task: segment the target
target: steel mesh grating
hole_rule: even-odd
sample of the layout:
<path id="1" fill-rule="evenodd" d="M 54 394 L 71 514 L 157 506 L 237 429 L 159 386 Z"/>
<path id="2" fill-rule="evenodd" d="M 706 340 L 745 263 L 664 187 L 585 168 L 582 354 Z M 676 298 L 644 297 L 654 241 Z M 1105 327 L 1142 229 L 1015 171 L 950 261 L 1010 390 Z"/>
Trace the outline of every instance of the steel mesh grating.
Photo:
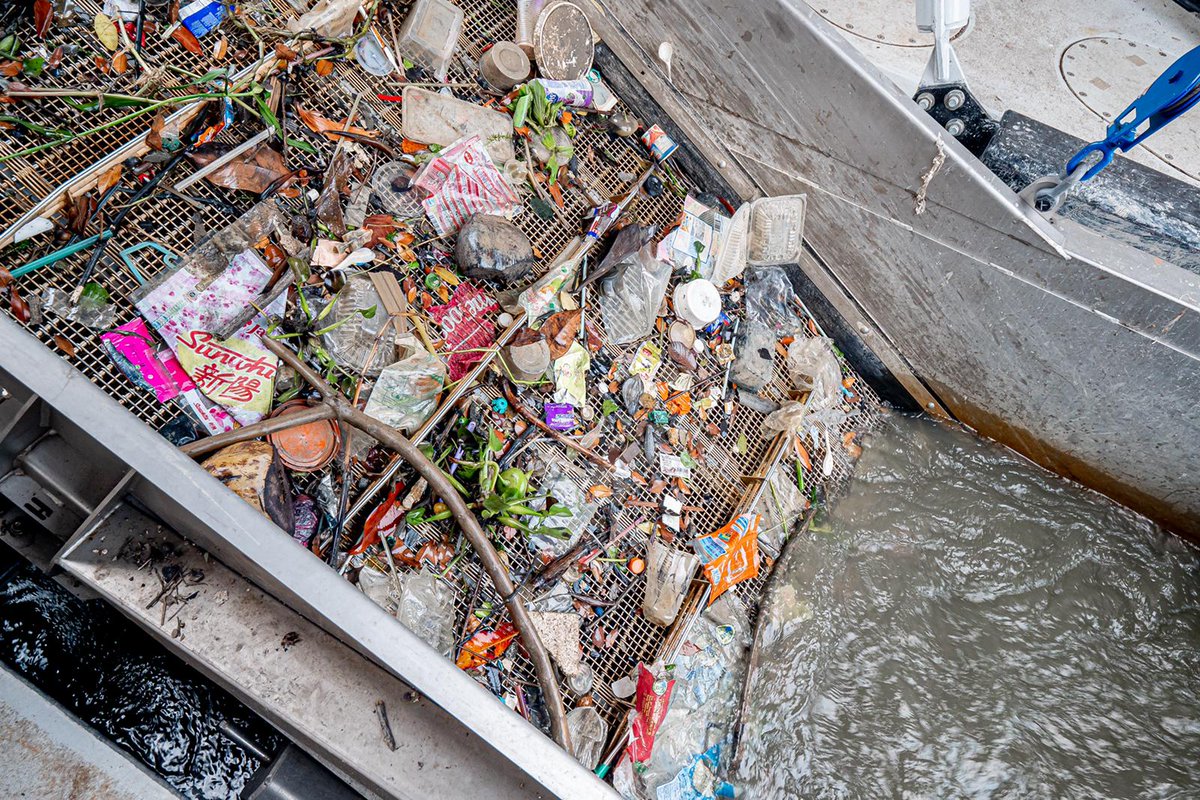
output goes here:
<path id="1" fill-rule="evenodd" d="M 615 739 L 630 705 L 613 696 L 609 686 L 638 664 L 664 655 L 673 633 L 697 612 L 704 583 L 695 581 L 680 620 L 670 629 L 652 625 L 641 613 L 645 578 L 611 568 L 593 589 L 594 595 L 615 598 L 613 605 L 583 624 L 584 657 L 595 676 L 592 694 Z M 762 414 L 738 405 L 726 431 L 714 435 L 692 414 L 671 423 L 707 456 L 694 470 L 686 531 L 675 538 L 673 546 L 687 550 L 689 539 L 724 526 L 745 504 L 773 450 L 773 439 L 762 428 Z M 139 285 L 117 256 L 120 248 L 142 240 L 159 242 L 184 255 L 203 235 L 227 224 L 231 218 L 215 207 L 178 197 L 157 196 L 132 212 L 119 246 L 111 243 L 95 274 L 119 307 L 116 325 L 135 317 L 128 297 Z M 11 180 L 0 203 L 0 228 L 9 225 L 54 188 L 145 131 L 146 119 L 140 119 L 32 156 L 14 158 L 0 166 Z M 367 75 L 351 63 L 338 63 L 332 75 L 300 74 L 289 91 L 311 109 L 332 119 L 344 119 L 359 98 L 359 115 L 373 126 L 402 135 L 401 105 L 377 98 L 377 94 L 398 94 L 401 84 Z M 61 336 L 74 352 L 72 364 L 154 429 L 159 429 L 178 412 L 134 388 L 101 349 L 97 331 L 48 315 L 27 329 L 52 348 Z M 581 175 L 606 197 L 623 193 L 648 163 L 637 143 L 613 138 L 591 126 L 581 125 L 577 147 Z M 582 489 L 597 483 L 613 484 L 613 530 L 622 532 L 642 518 L 653 519 L 653 509 L 628 503 L 658 504 L 659 496 L 633 479 L 618 480 L 544 437 L 530 447 L 543 462 L 559 464 Z M 485 44 L 513 36 L 516 18 L 510 4 L 468 0 L 459 56 L 451 65 L 450 81 L 474 86 L 474 65 Z M 547 265 L 572 241 L 592 203 L 579 191 L 569 191 L 559 216 L 548 221 L 527 210 L 516 219 Z M 456 634 L 480 604 L 489 602 L 502 620 L 503 604 L 472 555 L 461 559 L 448 577 L 456 584 Z M 71 291 L 88 260 L 86 252 L 24 277 L 19 284 L 25 294 L 40 294 L 50 287 Z M 640 222 L 665 228 L 674 223 L 682 207 L 682 195 L 669 188 L 657 199 L 641 194 L 627 215 Z M 505 670 L 492 670 L 489 680 L 501 696 L 535 684 L 532 667 L 516 647 L 505 658 Z M 354 538 L 365 512 L 381 500 L 391 480 L 373 480 L 353 503 L 346 538 Z M 293 151 L 292 157 L 317 169 L 329 161 L 333 143 L 292 122 L 288 134 L 317 148 L 317 158 Z M 190 196 L 234 205 L 240 213 L 249 209 L 253 200 L 200 182 L 187 189 Z M 853 386 L 863 413 L 842 423 L 842 433 L 869 427 L 877 400 L 861 380 Z M 619 383 L 628 373 L 628 362 L 639 344 L 617 346 L 605 339 L 599 354 L 617 366 L 611 378 Z M 854 464 L 844 448 L 834 446 L 832 475 L 818 480 L 830 491 L 845 483 Z M 152 37 L 149 53 L 168 52 L 191 72 L 202 73 L 213 65 Z M 504 543 L 513 574 L 529 573 L 535 557 L 520 541 Z M 34 114 L 41 125 L 60 126 L 74 112 L 44 101 Z M 786 396 L 787 379 L 781 359 L 775 359 L 775 378 L 763 395 L 778 401 Z M 224 30 L 247 64 L 257 53 L 249 39 L 226 23 Z M 664 330 L 650 335 L 665 353 L 658 380 L 673 381 L 680 370 L 665 358 L 668 342 Z M 4 266 L 12 268 L 41 254 L 36 245 L 8 249 Z M 763 584 L 762 577 L 736 587 L 738 595 L 752 612 Z M 648 536 L 636 527 L 622 542 L 625 551 L 644 554 Z M 422 540 L 456 533 L 446 523 L 418 527 Z M 447 399 L 424 431 L 427 436 L 453 413 L 454 403 Z M 713 380 L 721 380 L 725 368 L 707 351 L 700 361 Z M 138 259 L 138 269 L 149 278 L 161 271 L 164 264 L 156 257 Z M 56 76 L 62 84 L 91 85 L 82 69 Z M 620 408 L 611 424 L 633 430 L 639 421 Z M 295 475 L 297 486 L 311 493 L 322 474 Z M 458 97 L 482 103 L 488 100 L 470 86 L 454 88 Z M 602 649 L 589 644 L 596 626 L 613 636 Z M 598 406 L 609 379 L 593 382 L 591 402 Z M 22 143 L 0 139 L 0 156 L 15 153 Z M 468 389 L 489 400 L 497 394 L 491 383 Z M 647 476 L 656 471 L 639 453 L 634 467 Z M 244 125 L 226 137 L 233 143 L 254 133 Z M 96 125 L 119 118 L 117 109 L 96 116 Z M 375 265 L 401 269 L 399 258 L 391 256 Z M 88 20 L 98 8 L 89 0 L 80 3 Z M 816 335 L 815 322 L 800 308 L 807 322 L 804 334 Z M 383 4 L 401 19 L 407 4 Z M 275 7 L 283 17 L 295 13 L 281 2 Z M 64 40 L 80 35 L 73 30 L 55 34 Z M 567 686 L 562 687 L 569 704 L 577 699 Z M 175 181 L 193 171 L 185 163 Z M 814 463 L 825 455 L 819 447 L 812 452 Z M 528 392 L 530 404 L 547 398 Z M 686 189 L 687 176 L 673 176 Z"/>

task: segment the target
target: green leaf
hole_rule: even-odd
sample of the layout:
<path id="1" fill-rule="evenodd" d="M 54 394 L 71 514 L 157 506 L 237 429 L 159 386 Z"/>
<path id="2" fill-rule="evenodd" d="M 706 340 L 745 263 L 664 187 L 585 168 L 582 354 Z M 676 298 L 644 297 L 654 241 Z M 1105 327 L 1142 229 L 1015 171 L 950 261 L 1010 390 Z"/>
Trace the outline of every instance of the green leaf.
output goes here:
<path id="1" fill-rule="evenodd" d="M 690 469 L 694 469 L 699 466 L 698 462 L 686 451 L 682 451 L 679 457 L 682 465 Z"/>
<path id="2" fill-rule="evenodd" d="M 739 433 L 736 445 L 736 452 L 740 455 L 745 455 L 748 451 L 748 441 L 745 433 Z"/>
<path id="3" fill-rule="evenodd" d="M 514 129 L 523 127 L 529 114 L 531 99 L 528 94 L 523 94 L 517 100 L 513 108 L 513 125 Z"/>
<path id="4" fill-rule="evenodd" d="M 560 504 L 555 503 L 545 512 L 545 516 L 552 517 L 570 517 L 574 515 L 571 509 Z"/>
<path id="5" fill-rule="evenodd" d="M 316 317 L 315 321 L 319 322 L 331 313 L 340 295 L 340 291 L 338 295 L 334 295 L 327 304 Z"/>
<path id="6" fill-rule="evenodd" d="M 605 397 L 602 403 L 601 410 L 602 416 L 608 416 L 618 411 L 620 406 L 610 398 Z"/>
<path id="7" fill-rule="evenodd" d="M 6 122 L 17 125 L 31 132 L 46 136 L 59 137 L 69 137 L 73 136 L 73 132 L 65 129 L 55 129 L 8 115 L 0 115 L 0 122 Z"/>
<path id="8" fill-rule="evenodd" d="M 377 305 L 372 305 L 371 307 L 364 309 L 357 309 L 357 313 L 366 319 L 370 319 L 374 318 L 377 312 Z"/>
<path id="9" fill-rule="evenodd" d="M 278 118 L 271 110 L 267 104 L 262 93 L 260 92 L 254 94 L 255 102 L 261 116 L 268 126 L 272 128 L 281 139 L 285 137 L 284 130 Z M 261 90 L 261 86 L 255 84 L 256 89 Z"/>
<path id="10" fill-rule="evenodd" d="M 313 336 L 321 336 L 332 331 L 337 329 L 351 321 L 353 317 L 345 317 L 331 324 L 313 332 Z"/>
<path id="11" fill-rule="evenodd" d="M 483 499 L 484 516 L 490 517 L 505 513 L 508 508 L 509 502 L 499 495 L 495 494 L 490 494 Z"/>
<path id="12" fill-rule="evenodd" d="M 312 145 L 307 142 L 288 137 L 286 141 L 288 145 L 296 148 L 310 154 L 317 154 L 317 149 Z"/>
<path id="13" fill-rule="evenodd" d="M 504 448 L 504 443 L 494 430 L 489 430 L 488 437 L 488 450 L 495 452 L 499 452 Z"/>
<path id="14" fill-rule="evenodd" d="M 44 70 L 46 59 L 39 57 L 26 59 L 23 61 L 22 68 L 23 73 L 31 77 L 38 77 Z"/>

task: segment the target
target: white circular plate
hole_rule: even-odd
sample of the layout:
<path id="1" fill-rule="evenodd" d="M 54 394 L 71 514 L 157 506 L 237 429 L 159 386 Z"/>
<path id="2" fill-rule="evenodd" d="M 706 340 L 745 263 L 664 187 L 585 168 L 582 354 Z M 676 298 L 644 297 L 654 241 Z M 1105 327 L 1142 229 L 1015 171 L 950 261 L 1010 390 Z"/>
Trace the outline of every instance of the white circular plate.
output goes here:
<path id="1" fill-rule="evenodd" d="M 847 33 L 876 43 L 904 47 L 933 47 L 933 37 L 931 33 L 918 31 L 916 24 L 916 0 L 892 0 L 888 2 L 878 2 L 870 0 L 808 0 L 810 6 L 822 17 Z"/>
<path id="2" fill-rule="evenodd" d="M 1093 140 L 1103 139 L 1103 130 L 1152 84 L 1156 78 L 1182 54 L 1163 51 L 1154 46 L 1116 37 L 1094 37 L 1076 41 L 1064 50 L 1059 63 L 1063 78 L 1078 100 L 1103 121 Z M 1137 146 L 1161 159 L 1162 164 L 1200 181 L 1200 117 L 1194 112 L 1179 117 Z"/>

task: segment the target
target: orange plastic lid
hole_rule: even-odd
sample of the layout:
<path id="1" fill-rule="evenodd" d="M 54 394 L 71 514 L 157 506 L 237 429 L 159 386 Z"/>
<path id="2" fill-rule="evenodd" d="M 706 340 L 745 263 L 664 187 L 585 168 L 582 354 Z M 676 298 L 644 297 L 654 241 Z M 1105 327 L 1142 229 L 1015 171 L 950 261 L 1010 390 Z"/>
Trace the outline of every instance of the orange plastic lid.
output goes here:
<path id="1" fill-rule="evenodd" d="M 289 469 L 299 472 L 313 472 L 322 469 L 337 455 L 341 446 L 341 437 L 338 425 L 330 420 L 319 420 L 271 434 L 267 437 L 277 451 L 282 461 Z M 282 416 L 300 411 L 309 407 L 306 401 L 297 399 L 285 403 L 272 413 L 272 417 Z"/>

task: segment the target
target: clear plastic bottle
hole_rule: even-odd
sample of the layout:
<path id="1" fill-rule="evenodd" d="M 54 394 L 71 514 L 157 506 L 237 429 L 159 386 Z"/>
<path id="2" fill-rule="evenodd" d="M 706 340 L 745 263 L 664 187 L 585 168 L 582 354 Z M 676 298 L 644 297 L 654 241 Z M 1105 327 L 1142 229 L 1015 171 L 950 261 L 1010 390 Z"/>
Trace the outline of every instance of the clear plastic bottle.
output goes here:
<path id="1" fill-rule="evenodd" d="M 602 749 L 607 738 L 608 730 L 607 725 L 595 707 L 591 695 L 584 695 L 579 700 L 576 707 L 567 714 L 567 723 L 574 755 L 585 768 L 592 770 L 596 768 L 602 755 Z"/>

